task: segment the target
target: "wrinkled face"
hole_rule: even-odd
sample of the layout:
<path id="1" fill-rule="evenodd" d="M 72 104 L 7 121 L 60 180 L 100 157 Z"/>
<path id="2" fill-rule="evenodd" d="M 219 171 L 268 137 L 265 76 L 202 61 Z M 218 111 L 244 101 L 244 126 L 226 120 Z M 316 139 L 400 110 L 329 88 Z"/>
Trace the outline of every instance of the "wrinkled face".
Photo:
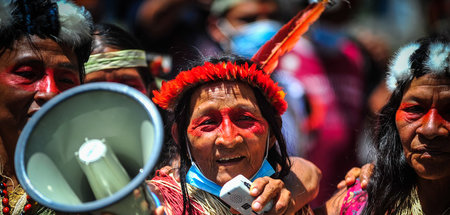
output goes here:
<path id="1" fill-rule="evenodd" d="M 125 84 L 138 90 L 144 94 L 148 96 L 148 90 L 145 86 L 144 82 L 139 73 L 137 68 L 120 68 L 116 69 L 111 69 L 101 70 L 93 72 L 87 74 L 85 78 L 85 83 L 98 82 L 113 82 Z M 121 51 L 114 48 L 106 47 L 100 52 L 95 50 L 92 54 L 95 54 L 108 52 Z"/>
<path id="2" fill-rule="evenodd" d="M 63 91 L 80 84 L 79 71 L 76 55 L 69 49 L 63 48 L 51 39 L 42 39 L 32 35 L 31 39 L 34 44 L 34 48 L 29 44 L 27 39 L 23 39 L 16 41 L 12 49 L 7 49 L 0 57 L 0 133 L 2 140 L 8 142 L 12 145 L 6 147 L 14 147 L 20 132 L 30 117 L 47 101 Z"/>
<path id="3" fill-rule="evenodd" d="M 450 177 L 450 139 L 449 135 L 450 127 L 450 79 L 443 77 L 434 77 L 428 74 L 419 78 L 415 78 L 404 94 L 399 108 L 396 113 L 396 123 L 406 158 L 410 165 L 422 179 L 433 180 L 439 180 Z"/>
<path id="4" fill-rule="evenodd" d="M 267 121 L 263 118 L 252 90 L 248 85 L 242 83 L 222 82 L 205 85 L 196 90 L 192 96 L 190 109 L 192 113 L 187 132 L 188 137 L 190 144 L 190 150 L 195 162 L 206 177 L 221 186 L 228 181 L 239 174 L 241 174 L 250 179 L 260 168 L 264 158 L 269 128 Z"/>

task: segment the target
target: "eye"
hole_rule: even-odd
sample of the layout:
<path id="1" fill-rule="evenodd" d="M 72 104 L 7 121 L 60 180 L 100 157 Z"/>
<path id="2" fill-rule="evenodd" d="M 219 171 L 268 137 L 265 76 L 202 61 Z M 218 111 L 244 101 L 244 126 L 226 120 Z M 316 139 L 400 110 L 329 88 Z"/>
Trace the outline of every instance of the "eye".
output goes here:
<path id="1" fill-rule="evenodd" d="M 211 119 L 205 119 L 207 120 L 202 121 L 200 125 L 213 125 L 217 123 L 215 120 Z"/>
<path id="2" fill-rule="evenodd" d="M 257 16 L 248 16 L 244 17 L 240 17 L 239 20 L 245 23 L 251 23 L 256 21 L 257 20 Z"/>
<path id="3" fill-rule="evenodd" d="M 14 74 L 21 77 L 26 79 L 33 80 L 38 77 L 38 71 L 32 67 L 30 66 L 22 66 L 18 68 L 14 71 Z"/>
<path id="4" fill-rule="evenodd" d="M 423 113 L 425 110 L 422 106 L 418 105 L 413 105 L 415 106 L 411 106 L 403 108 L 403 111 L 410 113 L 414 113 L 416 114 Z"/>
<path id="5" fill-rule="evenodd" d="M 67 78 L 64 78 L 60 79 L 60 82 L 68 84 L 75 84 L 75 81 L 71 79 Z"/>
<path id="6" fill-rule="evenodd" d="M 254 120 L 254 118 L 246 115 L 242 115 L 237 119 L 240 121 L 245 121 Z"/>
<path id="7" fill-rule="evenodd" d="M 59 84 L 62 84 L 62 86 L 72 86 L 77 85 L 80 83 L 78 79 L 79 78 L 78 75 L 73 72 L 69 71 L 62 71 L 58 70 L 60 71 L 55 72 L 55 78 Z"/>

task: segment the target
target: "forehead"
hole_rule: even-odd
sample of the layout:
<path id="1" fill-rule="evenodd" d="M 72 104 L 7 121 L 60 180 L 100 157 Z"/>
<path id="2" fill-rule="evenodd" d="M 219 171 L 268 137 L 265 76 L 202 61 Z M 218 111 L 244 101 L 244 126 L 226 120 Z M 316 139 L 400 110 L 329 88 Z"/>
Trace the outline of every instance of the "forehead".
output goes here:
<path id="1" fill-rule="evenodd" d="M 404 98 L 413 97 L 427 97 L 433 93 L 437 93 L 443 96 L 450 96 L 450 77 L 444 76 L 439 76 L 428 74 L 418 78 L 414 78 L 404 94 Z"/>
<path id="2" fill-rule="evenodd" d="M 99 37 L 100 36 L 95 36 L 94 39 L 95 47 L 91 54 L 95 54 L 111 52 L 120 51 L 123 49 L 118 49 L 114 47 L 106 46 L 106 45 L 101 43 Z"/>
<path id="3" fill-rule="evenodd" d="M 0 57 L 0 61 L 2 64 L 11 65 L 15 63 L 20 60 L 26 60 L 39 61 L 49 65 L 61 63 L 61 61 L 70 62 L 78 71 L 78 65 L 76 56 L 74 52 L 69 48 L 65 47 L 61 45 L 49 38 L 43 39 L 36 36 L 31 36 L 30 39 L 23 37 L 20 39 L 15 41 L 12 49 L 7 49 Z"/>
<path id="4" fill-rule="evenodd" d="M 276 1 L 257 1 L 253 0 L 255 1 L 244 1 L 240 3 L 237 4 L 231 8 L 230 9 L 226 16 L 229 18 L 235 18 L 248 16 L 263 15 L 270 15 L 276 12 L 277 6 L 275 2 Z"/>
<path id="5" fill-rule="evenodd" d="M 238 105 L 242 106 L 243 105 L 252 108 L 258 109 L 257 105 L 257 101 L 253 91 L 251 87 L 247 84 L 239 82 L 217 82 L 204 85 L 195 90 L 191 98 L 191 110 L 195 110 L 199 108 L 204 108 L 213 106 L 217 108 L 226 107 L 230 107 Z"/>
<path id="6" fill-rule="evenodd" d="M 106 78 L 115 79 L 130 79 L 143 81 L 136 67 L 132 67 L 134 68 L 125 68 L 109 69 L 96 71 L 89 73 L 86 75 L 86 79 L 97 79 L 101 78 L 108 79 Z"/>

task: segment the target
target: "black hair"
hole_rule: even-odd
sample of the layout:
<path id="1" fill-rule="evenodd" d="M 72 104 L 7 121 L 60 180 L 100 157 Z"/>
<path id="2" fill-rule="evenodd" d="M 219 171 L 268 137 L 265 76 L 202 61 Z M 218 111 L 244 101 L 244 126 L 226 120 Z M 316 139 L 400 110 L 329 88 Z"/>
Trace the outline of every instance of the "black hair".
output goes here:
<path id="1" fill-rule="evenodd" d="M 404 94 L 408 89 L 413 79 L 429 74 L 430 70 L 423 63 L 429 59 L 429 47 L 431 43 L 442 43 L 448 46 L 449 42 L 445 37 L 439 36 L 434 37 L 430 37 L 418 40 L 417 43 L 421 46 L 410 56 L 411 68 L 412 74 L 407 80 L 399 81 L 388 102 L 382 109 L 377 119 L 375 133 L 373 141 L 376 153 L 376 163 L 372 178 L 367 189 L 368 195 L 368 200 L 362 214 L 368 215 L 375 214 L 396 214 L 400 212 L 402 208 L 410 208 L 412 204 L 412 200 L 410 196 L 412 190 L 416 186 L 418 177 L 414 170 L 408 163 L 404 155 L 402 144 L 400 138 L 395 121 L 395 116 Z M 450 78 L 448 66 L 442 75 L 447 78 Z"/>
<path id="2" fill-rule="evenodd" d="M 107 23 L 102 23 L 94 25 L 94 34 L 93 32 L 94 40 L 92 50 L 99 52 L 104 52 L 104 49 L 107 47 L 115 48 L 120 50 L 133 49 L 138 49 L 143 50 L 143 46 L 139 42 L 138 40 L 129 33 L 123 29 L 115 25 Z M 154 83 L 154 77 L 150 73 L 149 67 L 137 67 L 137 71 L 143 80 L 146 87 L 148 88 L 149 84 Z"/>
<path id="3" fill-rule="evenodd" d="M 261 90 L 256 87 L 251 86 L 256 98 L 260 110 L 263 116 L 267 121 L 270 127 L 270 132 L 275 136 L 277 143 L 269 149 L 267 160 L 275 170 L 281 167 L 280 171 L 278 171 L 271 177 L 279 179 L 282 179 L 289 173 L 291 165 L 286 148 L 286 142 L 281 132 L 282 121 L 281 120 L 281 116 L 277 114 L 276 110 L 269 102 L 263 94 Z M 183 196 L 183 214 L 187 213 L 192 214 L 190 203 L 187 190 L 185 177 L 191 165 L 187 149 L 187 129 L 190 119 L 190 95 L 200 86 L 196 86 L 189 89 L 185 92 L 183 94 L 175 107 L 172 117 L 170 121 L 177 124 L 178 142 L 178 147 L 180 158 L 180 179 Z M 220 62 L 235 62 L 238 66 L 247 63 L 251 66 L 252 62 L 244 58 L 233 55 L 226 55 L 228 56 L 210 58 L 207 62 L 216 64 Z M 192 64 L 192 66 L 203 64 L 201 62 L 196 64 Z"/>
<path id="4" fill-rule="evenodd" d="M 44 39 L 51 39 L 60 45 L 70 48 L 74 51 L 78 62 L 80 80 L 83 81 L 85 73 L 84 72 L 84 64 L 89 58 L 91 46 L 92 38 L 83 38 L 78 41 L 66 41 L 59 37 L 59 34 L 61 30 L 61 24 L 59 21 L 58 6 L 54 1 L 46 0 L 16 0 L 11 2 L 12 11 L 9 11 L 11 16 L 11 23 L 5 23 L 9 21 L 2 20 L 3 23 L 0 23 L 0 55 L 3 55 L 7 49 L 13 49 L 16 41 L 24 38 L 36 52 L 40 47 L 35 46 L 31 37 L 34 35 Z M 90 26 L 90 17 L 86 17 L 88 23 L 84 26 Z M 87 29 L 90 31 L 93 29 Z"/>

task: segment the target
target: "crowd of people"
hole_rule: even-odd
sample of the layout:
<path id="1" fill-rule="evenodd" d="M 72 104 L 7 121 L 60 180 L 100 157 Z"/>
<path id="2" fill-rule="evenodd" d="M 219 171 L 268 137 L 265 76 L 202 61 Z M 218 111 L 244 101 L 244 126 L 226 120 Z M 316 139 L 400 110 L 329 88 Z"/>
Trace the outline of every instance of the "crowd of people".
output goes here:
<path id="1" fill-rule="evenodd" d="M 128 2 L 119 21 L 103 6 L 109 3 L 99 1 L 13 0 L 0 2 L 0 195 L 2 199 L 0 214 L 58 214 L 63 213 L 41 205 L 29 197 L 18 181 L 14 165 L 16 145 L 22 130 L 29 119 L 48 101 L 62 92 L 85 83 L 100 82 L 118 82 L 137 89 L 157 105 L 164 120 L 165 140 L 159 164 L 146 183 L 162 204 L 152 214 L 235 214 L 239 212 L 219 198 L 221 187 L 239 174 L 252 181 L 249 191 L 254 199 L 250 206 L 254 213 L 281 214 L 450 214 L 450 143 L 450 108 L 450 38 L 448 27 L 450 5 L 447 1 L 435 0 L 426 3 L 414 1 L 425 8 L 422 13 L 429 26 L 421 26 L 427 33 L 405 40 L 394 54 L 390 54 L 388 37 L 361 31 L 357 34 L 348 30 L 362 3 L 357 1 L 293 1 L 290 8 L 282 0 L 138 0 Z M 274 68 L 260 62 L 264 61 L 265 44 L 282 28 L 284 22 L 301 10 L 326 9 L 318 22 L 283 55 L 277 58 L 278 65 Z M 172 64 L 165 64 L 154 55 L 170 56 Z M 124 3 L 115 2 L 118 9 Z"/>

